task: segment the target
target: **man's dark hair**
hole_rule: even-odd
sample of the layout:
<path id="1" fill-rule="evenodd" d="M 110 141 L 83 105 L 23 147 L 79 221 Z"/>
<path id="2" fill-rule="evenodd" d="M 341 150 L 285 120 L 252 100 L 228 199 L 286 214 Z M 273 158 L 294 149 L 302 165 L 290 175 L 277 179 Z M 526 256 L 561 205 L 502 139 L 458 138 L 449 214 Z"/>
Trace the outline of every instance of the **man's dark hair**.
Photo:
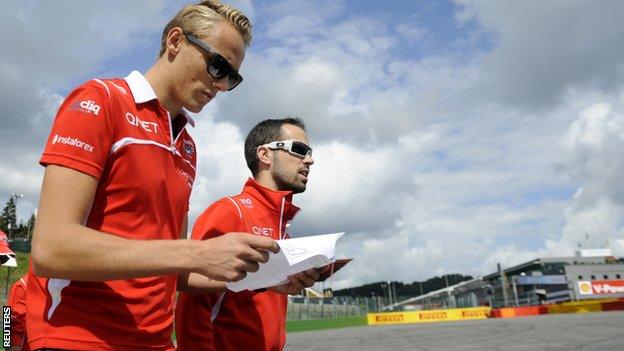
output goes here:
<path id="1" fill-rule="evenodd" d="M 245 140 L 245 147 L 244 149 L 246 162 L 248 167 L 251 171 L 253 176 L 255 177 L 259 169 L 259 161 L 257 157 L 257 148 L 262 145 L 275 141 L 281 140 L 281 127 L 286 124 L 294 125 L 304 130 L 305 132 L 305 123 L 299 118 L 291 117 L 280 119 L 269 119 L 262 121 L 252 128 Z"/>

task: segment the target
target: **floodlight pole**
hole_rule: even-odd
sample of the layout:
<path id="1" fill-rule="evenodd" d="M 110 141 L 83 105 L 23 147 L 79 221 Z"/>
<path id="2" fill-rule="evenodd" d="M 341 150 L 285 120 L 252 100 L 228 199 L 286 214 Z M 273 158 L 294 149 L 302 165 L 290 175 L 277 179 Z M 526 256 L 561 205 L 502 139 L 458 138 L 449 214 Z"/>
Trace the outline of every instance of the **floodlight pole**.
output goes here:
<path id="1" fill-rule="evenodd" d="M 500 277 L 501 284 L 503 296 L 503 304 L 505 308 L 508 304 L 507 283 L 507 281 L 505 273 L 500 264 L 499 262 L 498 264 L 497 264 Z"/>
<path id="2" fill-rule="evenodd" d="M 519 306 L 519 302 L 517 288 L 516 280 L 517 276 L 513 276 L 512 279 L 512 285 L 514 297 L 515 306 Z"/>

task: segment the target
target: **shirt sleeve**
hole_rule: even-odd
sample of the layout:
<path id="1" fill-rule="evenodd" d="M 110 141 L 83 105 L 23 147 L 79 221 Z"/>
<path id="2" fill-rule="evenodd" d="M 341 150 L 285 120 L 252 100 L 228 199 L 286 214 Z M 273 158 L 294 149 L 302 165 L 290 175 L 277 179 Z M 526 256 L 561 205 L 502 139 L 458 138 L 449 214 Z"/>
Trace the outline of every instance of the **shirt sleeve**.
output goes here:
<path id="1" fill-rule="evenodd" d="M 242 231 L 242 215 L 232 202 L 227 197 L 216 202 L 203 212 L 196 221 L 192 233 L 191 238 L 197 240 L 204 240 L 220 236 L 226 233 L 236 231 Z"/>
<path id="2" fill-rule="evenodd" d="M 46 166 L 51 164 L 63 166 L 85 173 L 99 179 L 104 168 L 110 152 L 113 138 L 113 129 L 111 125 L 111 118 L 109 108 L 109 91 L 105 83 L 99 80 L 94 80 L 86 83 L 71 92 L 60 107 L 56 116 L 40 162 L 41 165 Z"/>

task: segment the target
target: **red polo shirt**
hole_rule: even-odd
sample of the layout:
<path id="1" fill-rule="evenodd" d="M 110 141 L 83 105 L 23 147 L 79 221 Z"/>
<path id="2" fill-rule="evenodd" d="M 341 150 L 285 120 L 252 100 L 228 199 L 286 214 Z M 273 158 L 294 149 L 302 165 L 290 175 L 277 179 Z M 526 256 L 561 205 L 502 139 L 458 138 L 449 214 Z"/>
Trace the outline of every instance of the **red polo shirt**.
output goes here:
<path id="1" fill-rule="evenodd" d="M 229 291 L 207 294 L 192 294 L 180 293 L 176 309 L 176 333 L 179 351 L 217 350 L 224 351 L 282 350 L 285 343 L 285 322 L 288 296 L 270 291 L 260 292 L 245 291 L 237 293 Z M 236 196 L 224 198 L 214 203 L 198 217 L 192 232 L 192 239 L 203 240 L 219 236 L 229 232 L 247 232 L 257 235 L 268 236 L 276 240 L 288 237 L 285 226 L 295 215 L 299 209 L 291 203 L 292 192 L 274 191 L 263 187 L 250 178 L 245 185 L 242 193 Z"/>
<path id="2" fill-rule="evenodd" d="M 23 276 L 12 285 L 9 293 L 7 303 L 11 308 L 11 343 L 12 347 L 21 346 L 20 351 L 30 351 L 27 344 L 26 327 L 25 323 L 26 315 L 26 296 L 27 276 Z"/>
<path id="3" fill-rule="evenodd" d="M 152 88 L 142 75 L 135 71 L 124 79 L 91 80 L 71 92 L 59 109 L 40 163 L 44 165 L 59 165 L 82 172 L 99 180 L 91 210 L 86 222 L 87 227 L 110 234 L 131 239 L 178 239 L 183 221 L 188 211 L 188 202 L 195 175 L 196 154 L 194 142 L 184 127 L 191 119 L 183 113 L 173 120 L 158 101 Z M 31 349 L 46 348 L 80 350 L 173 350 L 171 339 L 176 275 L 96 282 L 87 282 L 41 278 L 34 275 L 30 267 L 27 292 L 27 329 Z"/>

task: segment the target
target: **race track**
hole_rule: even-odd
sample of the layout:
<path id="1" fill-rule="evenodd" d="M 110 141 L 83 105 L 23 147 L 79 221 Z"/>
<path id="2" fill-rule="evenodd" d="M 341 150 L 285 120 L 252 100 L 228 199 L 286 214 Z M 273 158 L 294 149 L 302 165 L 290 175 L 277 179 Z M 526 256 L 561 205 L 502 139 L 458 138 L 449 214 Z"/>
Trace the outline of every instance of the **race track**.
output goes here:
<path id="1" fill-rule="evenodd" d="M 371 326 L 292 333 L 287 334 L 286 351 L 341 350 L 369 351 L 422 350 L 450 351 L 457 350 L 499 350 L 503 351 L 523 350 L 540 351 L 544 350 L 555 351 L 581 351 L 624 350 L 624 312 L 598 312 L 600 313 L 547 315 L 506 319 L 494 319 L 454 322 L 384 326 Z"/>

